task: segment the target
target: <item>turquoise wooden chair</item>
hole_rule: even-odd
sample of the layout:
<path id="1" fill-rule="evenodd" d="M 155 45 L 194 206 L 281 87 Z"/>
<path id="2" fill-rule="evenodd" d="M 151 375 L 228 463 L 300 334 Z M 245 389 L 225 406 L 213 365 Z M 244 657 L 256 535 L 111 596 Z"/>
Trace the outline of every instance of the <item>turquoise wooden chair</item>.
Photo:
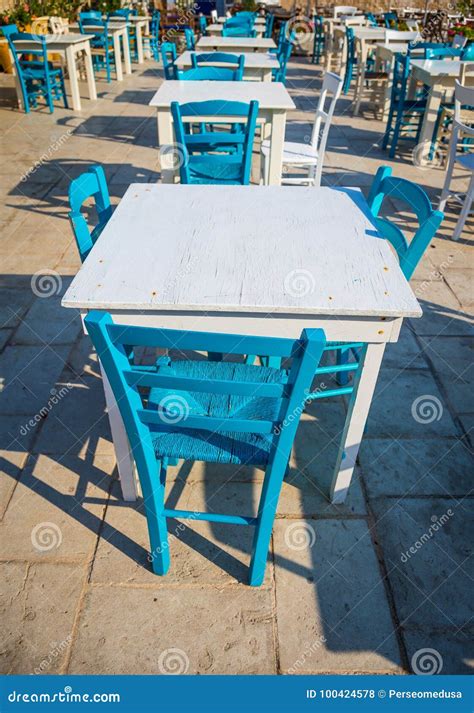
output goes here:
<path id="1" fill-rule="evenodd" d="M 323 16 L 315 14 L 313 17 L 314 37 L 313 43 L 312 58 L 312 63 L 317 64 L 320 62 L 321 56 L 324 50 L 325 44 L 325 40 L 323 20 Z"/>
<path id="2" fill-rule="evenodd" d="M 295 38 L 295 33 L 292 32 L 289 40 L 285 40 L 281 43 L 279 52 L 277 55 L 280 67 L 276 70 L 272 70 L 273 81 L 278 82 L 285 83 L 286 79 L 288 62 L 293 49 L 293 42 Z"/>
<path id="3" fill-rule="evenodd" d="M 222 37 L 248 38 L 252 38 L 256 37 L 256 31 L 247 24 L 241 24 L 234 26 L 226 26 L 227 22 L 222 29 Z"/>
<path id="4" fill-rule="evenodd" d="M 463 53 L 463 48 L 455 48 L 451 46 L 440 46 L 436 47 L 426 48 L 425 57 L 427 60 L 436 59 L 461 58 Z"/>
<path id="5" fill-rule="evenodd" d="M 206 17 L 201 14 L 198 19 L 199 26 L 199 30 L 202 37 L 207 35 L 207 21 Z"/>
<path id="6" fill-rule="evenodd" d="M 346 63 L 345 72 L 342 90 L 343 94 L 347 94 L 351 84 L 354 72 L 354 68 L 356 67 L 357 63 L 355 47 L 355 37 L 353 27 L 346 27 Z"/>
<path id="7" fill-rule="evenodd" d="M 29 113 L 31 108 L 38 108 L 38 99 L 44 99 L 51 113 L 54 113 L 54 101 L 62 100 L 66 109 L 68 104 L 65 88 L 63 69 L 54 67 L 48 59 L 48 51 L 46 38 L 40 35 L 18 32 L 16 24 L 10 24 L 1 28 L 7 40 L 12 56 L 22 95 L 23 105 L 25 113 Z M 27 41 L 34 44 L 33 49 L 28 49 L 27 55 L 35 58 L 26 60 L 22 56 L 26 53 L 16 47 L 15 41 Z"/>
<path id="8" fill-rule="evenodd" d="M 108 20 L 103 20 L 101 16 L 97 17 L 97 11 L 79 12 L 79 24 L 80 32 L 84 34 L 95 35 L 91 41 L 91 50 L 94 67 L 96 71 L 100 71 L 105 68 L 107 82 L 111 83 L 111 71 L 112 65 L 115 65 L 115 54 L 114 50 L 113 39 L 108 30 Z"/>
<path id="9" fill-rule="evenodd" d="M 399 22 L 397 14 L 393 12 L 386 12 L 383 16 L 385 27 L 388 29 L 393 29 L 398 30 Z"/>
<path id="10" fill-rule="evenodd" d="M 241 81 L 243 77 L 244 63 L 245 59 L 244 55 L 235 55 L 224 53 L 217 52 L 213 53 L 206 53 L 197 55 L 193 53 L 191 56 L 192 65 L 192 69 L 185 71 L 178 71 L 178 79 L 187 80 L 197 81 L 201 80 L 216 81 Z M 234 66 L 231 68 L 216 66 L 209 66 L 209 62 L 227 63 Z"/>
<path id="11" fill-rule="evenodd" d="M 163 42 L 160 48 L 165 79 L 170 80 L 176 80 L 180 77 L 175 63 L 177 58 L 177 54 L 176 45 L 171 42 Z"/>
<path id="12" fill-rule="evenodd" d="M 392 168 L 387 166 L 380 166 L 373 180 L 367 201 L 373 222 L 381 236 L 390 242 L 398 256 L 400 267 L 406 279 L 410 280 L 420 261 L 444 218 L 444 214 L 438 210 L 434 210 L 428 197 L 421 187 L 407 179 L 392 176 Z M 418 227 L 410 243 L 409 243 L 400 227 L 390 220 L 379 215 L 384 201 L 387 197 L 394 198 L 404 204 L 417 217 Z M 348 346 L 338 346 L 337 361 L 338 366 L 346 365 L 351 351 L 358 365 L 363 344 L 353 344 Z M 342 385 L 348 382 L 348 374 L 352 369 L 343 369 L 338 372 L 338 383 Z M 312 395 L 311 399 L 322 398 L 322 395 Z"/>
<path id="13" fill-rule="evenodd" d="M 273 33 L 273 29 L 275 17 L 274 13 L 268 12 L 265 19 L 265 25 L 264 38 L 271 38 Z"/>
<path id="14" fill-rule="evenodd" d="M 109 193 L 103 168 L 99 165 L 93 165 L 85 172 L 71 182 L 68 194 L 69 198 L 70 210 L 68 215 L 82 262 L 84 261 L 112 215 Z M 87 222 L 81 210 L 85 201 L 93 197 L 98 220 L 94 228 L 90 230 Z"/>
<path id="15" fill-rule="evenodd" d="M 141 485 L 150 541 L 150 558 L 154 574 L 166 575 L 170 564 L 167 525 L 168 518 L 199 520 L 255 527 L 248 583 L 257 587 L 263 582 L 272 528 L 282 484 L 289 460 L 305 398 L 325 345 L 325 334 L 321 329 L 304 330 L 298 340 L 135 327 L 115 324 L 109 314 L 92 310 L 85 318 L 85 324 L 109 381 L 124 423 Z M 170 509 L 164 500 L 168 459 L 252 465 L 264 468 L 265 474 L 257 513 L 236 515 Z M 258 367 L 241 363 L 177 360 L 165 357 L 158 360 L 155 369 L 144 372 L 131 365 L 125 350 L 138 347 L 218 352 L 235 355 L 251 352 L 264 352 L 292 359 L 289 370 Z"/>
<path id="16" fill-rule="evenodd" d="M 280 23 L 279 30 L 278 29 L 277 47 L 269 50 L 269 54 L 278 54 L 281 50 L 282 43 L 287 39 L 287 30 L 289 26 L 289 21 L 285 21 Z"/>
<path id="17" fill-rule="evenodd" d="M 155 10 L 150 21 L 150 25 L 149 46 L 154 60 L 158 62 L 160 58 L 160 39 L 159 35 L 160 31 L 161 14 L 159 10 Z"/>
<path id="18" fill-rule="evenodd" d="M 424 114 L 426 110 L 427 101 L 423 98 L 407 99 L 407 90 L 410 71 L 410 54 L 395 53 L 391 98 L 386 128 L 382 144 L 385 150 L 390 143 L 389 157 L 393 159 L 402 132 L 403 130 L 405 138 L 409 138 L 418 143 Z"/>
<path id="19" fill-rule="evenodd" d="M 191 51 L 195 51 L 196 47 L 195 37 L 194 33 L 192 29 L 188 27 L 187 26 L 184 30 L 186 49 L 186 50 Z"/>
<path id="20" fill-rule="evenodd" d="M 249 103 L 215 100 L 203 102 L 194 102 L 180 105 L 177 101 L 170 104 L 177 144 L 182 154 L 179 167 L 181 184 L 190 184 L 248 185 L 250 181 L 252 151 L 259 105 L 256 100 Z M 189 120 L 197 116 L 206 116 L 206 124 L 211 130 L 202 130 L 195 134 L 186 133 L 183 118 Z M 223 117 L 238 117 L 239 122 L 232 125 L 231 131 L 212 131 L 213 125 L 217 125 L 222 130 Z"/>
<path id="21" fill-rule="evenodd" d="M 373 27 L 377 27 L 378 25 L 377 20 L 373 12 L 368 12 L 364 14 L 366 18 L 368 23 L 368 26 Z"/>

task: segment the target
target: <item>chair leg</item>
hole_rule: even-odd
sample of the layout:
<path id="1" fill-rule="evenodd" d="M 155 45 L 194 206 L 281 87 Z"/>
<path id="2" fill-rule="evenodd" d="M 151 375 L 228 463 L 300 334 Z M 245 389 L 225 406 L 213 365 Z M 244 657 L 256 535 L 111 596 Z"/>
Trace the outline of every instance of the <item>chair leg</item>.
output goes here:
<path id="1" fill-rule="evenodd" d="M 446 169 L 445 180 L 441 194 L 439 206 L 438 205 L 439 210 L 443 211 L 450 193 L 450 185 L 452 178 L 456 154 L 456 147 L 458 135 L 458 131 L 454 131 L 450 141 L 448 164 Z"/>
<path id="2" fill-rule="evenodd" d="M 166 518 L 163 512 L 167 465 L 166 461 L 158 462 L 159 472 L 159 477 L 153 481 L 152 493 L 144 493 L 144 499 L 150 542 L 150 557 L 153 572 L 158 575 L 165 575 L 169 568 L 170 562 L 168 536 Z"/>
<path id="3" fill-rule="evenodd" d="M 348 363 L 349 359 L 349 350 L 337 350 L 336 357 L 336 362 L 338 366 L 344 365 Z M 348 384 L 349 380 L 349 376 L 347 372 L 338 372 L 336 375 L 336 381 L 339 386 L 344 386 Z"/>
<path id="4" fill-rule="evenodd" d="M 471 177 L 468 190 L 462 208 L 459 218 L 454 230 L 453 235 L 453 240 L 458 240 L 464 227 L 465 222 L 470 211 L 474 197 L 474 172 Z"/>

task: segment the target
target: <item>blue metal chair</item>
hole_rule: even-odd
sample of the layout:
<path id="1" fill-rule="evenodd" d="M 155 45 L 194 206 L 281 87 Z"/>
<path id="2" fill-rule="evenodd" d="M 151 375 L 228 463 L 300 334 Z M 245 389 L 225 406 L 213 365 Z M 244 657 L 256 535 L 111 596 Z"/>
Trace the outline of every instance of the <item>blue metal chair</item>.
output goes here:
<path id="1" fill-rule="evenodd" d="M 31 108 L 38 108 L 38 99 L 43 97 L 51 113 L 54 112 L 54 100 L 62 100 L 66 109 L 68 104 L 65 88 L 63 72 L 61 68 L 56 68 L 48 60 L 47 41 L 45 36 L 28 33 L 19 33 L 16 25 L 12 24 L 1 28 L 7 40 L 13 59 L 18 80 L 21 90 L 25 113 L 29 113 Z M 28 49 L 27 54 L 33 56 L 35 60 L 25 60 L 21 57 L 25 52 L 17 47 L 14 42 L 23 40 L 33 44 L 33 48 Z"/>
<path id="2" fill-rule="evenodd" d="M 70 210 L 68 214 L 82 262 L 84 261 L 110 218 L 112 214 L 109 194 L 104 169 L 99 165 L 90 166 L 88 171 L 82 174 L 71 182 L 68 194 L 69 198 Z M 91 231 L 81 210 L 85 201 L 93 197 L 98 220 L 96 225 Z"/>
<path id="3" fill-rule="evenodd" d="M 202 80 L 217 81 L 241 81 L 243 77 L 244 63 L 245 58 L 244 55 L 235 55 L 224 53 L 214 52 L 216 53 L 206 53 L 197 55 L 194 53 L 191 55 L 192 69 L 186 71 L 178 70 L 178 78 L 182 80 L 187 80 L 198 81 Z M 209 62 L 229 63 L 234 67 L 209 66 Z"/>
<path id="4" fill-rule="evenodd" d="M 304 330 L 299 340 L 195 332 L 116 325 L 108 313 L 93 311 L 85 317 L 85 324 L 108 378 L 124 423 L 141 485 L 150 541 L 150 558 L 154 574 L 166 575 L 170 564 L 167 525 L 167 518 L 200 520 L 255 527 L 249 575 L 249 585 L 258 586 L 263 582 L 272 528 L 282 484 L 289 460 L 305 398 L 325 345 L 324 332 L 320 329 Z M 257 514 L 233 515 L 170 509 L 164 501 L 168 459 L 254 465 L 266 469 Z M 178 344 L 180 350 L 213 351 L 234 355 L 262 351 L 282 357 L 292 357 L 289 370 L 266 368 L 233 362 L 219 362 L 159 359 L 155 369 L 145 372 L 131 365 L 124 348 L 146 347 L 173 350 Z"/>
<path id="5" fill-rule="evenodd" d="M 248 185 L 250 181 L 252 151 L 259 105 L 257 101 L 247 103 L 216 100 L 204 102 L 196 102 L 179 105 L 176 101 L 171 103 L 171 108 L 177 145 L 182 153 L 179 167 L 181 183 L 192 184 Z M 232 125 L 231 131 L 200 131 L 194 134 L 187 133 L 184 127 L 183 118 L 190 120 L 197 116 L 206 117 L 205 126 L 222 125 L 224 117 L 238 117 L 239 123 Z"/>
<path id="6" fill-rule="evenodd" d="M 186 46 L 186 50 L 193 51 L 195 51 L 196 47 L 195 38 L 193 30 L 191 28 L 186 27 L 184 30 L 185 40 Z"/>
<path id="7" fill-rule="evenodd" d="M 386 129 L 382 144 L 385 150 L 390 143 L 389 157 L 393 159 L 402 130 L 406 133 L 404 137 L 413 139 L 418 143 L 421 130 L 423 116 L 426 109 L 427 100 L 417 98 L 407 100 L 407 89 L 410 70 L 410 58 L 409 54 L 396 53 L 394 62 L 391 98 Z"/>
<path id="8" fill-rule="evenodd" d="M 178 71 L 175 62 L 177 58 L 177 54 L 176 45 L 171 42 L 163 42 L 160 49 L 162 60 L 165 79 L 170 80 L 175 80 L 179 78 Z"/>
<path id="9" fill-rule="evenodd" d="M 323 16 L 315 14 L 313 17 L 314 35 L 313 47 L 312 56 L 312 62 L 317 64 L 320 62 L 321 54 L 323 53 L 325 45 L 325 40 L 323 20 Z"/>
<path id="10" fill-rule="evenodd" d="M 152 55 L 155 61 L 159 62 L 160 56 L 160 41 L 159 37 L 160 29 L 161 15 L 160 11 L 156 10 L 153 13 L 150 23 L 150 27 L 149 44 Z"/>
<path id="11" fill-rule="evenodd" d="M 268 12 L 265 19 L 265 25 L 264 38 L 271 38 L 272 36 L 275 17 L 274 13 Z"/>
<path id="12" fill-rule="evenodd" d="M 115 63 L 115 54 L 114 50 L 113 39 L 108 30 L 108 20 L 103 21 L 102 17 L 97 17 L 97 12 L 93 11 L 79 13 L 79 25 L 81 33 L 95 35 L 91 41 L 91 49 L 92 57 L 95 69 L 99 71 L 105 68 L 107 82 L 111 83 L 111 68 Z"/>
<path id="13" fill-rule="evenodd" d="M 287 68 L 288 62 L 292 52 L 294 37 L 293 31 L 289 40 L 285 40 L 281 43 L 279 52 L 277 56 L 280 66 L 277 70 L 272 70 L 273 81 L 285 83 L 286 82 Z"/>

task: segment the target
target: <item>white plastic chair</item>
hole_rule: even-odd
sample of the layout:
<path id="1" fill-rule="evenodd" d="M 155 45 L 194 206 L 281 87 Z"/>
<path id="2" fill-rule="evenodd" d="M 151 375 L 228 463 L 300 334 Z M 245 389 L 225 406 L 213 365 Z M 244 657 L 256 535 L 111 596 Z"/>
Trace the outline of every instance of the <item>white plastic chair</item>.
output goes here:
<path id="1" fill-rule="evenodd" d="M 211 10 L 211 19 L 212 23 L 217 23 L 218 21 L 218 14 L 217 10 Z"/>
<path id="2" fill-rule="evenodd" d="M 439 210 L 443 210 L 449 197 L 453 195 L 463 206 L 452 236 L 453 240 L 458 240 L 460 236 L 474 199 L 474 153 L 463 153 L 456 156 L 456 151 L 460 133 L 474 136 L 474 128 L 465 124 L 461 121 L 461 111 L 463 106 L 474 107 L 474 87 L 466 87 L 456 80 L 455 85 L 455 111 L 449 150 L 449 155 L 445 181 L 440 198 Z M 468 189 L 464 201 L 458 194 L 451 194 L 450 187 L 455 163 L 471 173 Z"/>
<path id="3" fill-rule="evenodd" d="M 283 153 L 282 184 L 309 185 L 320 186 L 326 145 L 335 106 L 341 92 L 343 80 L 340 76 L 327 71 L 324 76 L 323 83 L 316 111 L 310 143 L 284 141 Z M 261 145 L 262 157 L 262 166 L 265 186 L 269 181 L 269 162 L 270 144 L 269 140 L 264 140 Z M 308 176 L 284 176 L 285 167 L 301 167 L 308 171 Z M 329 104 L 326 110 L 325 107 L 327 100 Z"/>
<path id="4" fill-rule="evenodd" d="M 341 15 L 355 15 L 358 10 L 358 8 L 354 6 L 335 6 L 333 12 L 333 18 L 337 18 Z"/>
<path id="5" fill-rule="evenodd" d="M 412 19 L 407 19 L 406 18 L 405 23 L 407 26 L 409 31 L 414 31 L 418 32 L 420 28 L 418 20 L 411 18 Z"/>
<path id="6" fill-rule="evenodd" d="M 385 32 L 385 43 L 410 42 L 420 40 L 421 36 L 419 32 L 415 31 L 402 31 L 386 29 Z"/>

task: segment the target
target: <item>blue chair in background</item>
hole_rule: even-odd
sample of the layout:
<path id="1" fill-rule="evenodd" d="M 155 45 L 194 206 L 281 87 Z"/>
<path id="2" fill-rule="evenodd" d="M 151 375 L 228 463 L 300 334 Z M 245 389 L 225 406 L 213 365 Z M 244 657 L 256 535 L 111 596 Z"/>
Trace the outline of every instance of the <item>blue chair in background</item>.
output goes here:
<path id="1" fill-rule="evenodd" d="M 346 63 L 345 72 L 342 90 L 343 94 L 347 94 L 351 84 L 354 73 L 354 69 L 357 65 L 357 61 L 355 47 L 355 37 L 353 27 L 346 27 Z"/>
<path id="2" fill-rule="evenodd" d="M 364 13 L 368 23 L 369 28 L 370 27 L 377 27 L 378 25 L 375 15 L 371 12 Z"/>
<path id="3" fill-rule="evenodd" d="M 273 81 L 285 83 L 286 82 L 287 68 L 288 62 L 293 49 L 293 42 L 295 38 L 295 34 L 292 32 L 289 40 L 285 40 L 281 43 L 279 52 L 277 56 L 280 66 L 277 70 L 272 70 Z"/>
<path id="4" fill-rule="evenodd" d="M 287 39 L 287 29 L 289 25 L 289 21 L 285 21 L 280 23 L 278 34 L 277 43 L 277 47 L 269 50 L 269 54 L 278 54 L 281 50 L 282 43 Z"/>
<path id="5" fill-rule="evenodd" d="M 104 171 L 101 165 L 93 165 L 85 172 L 71 182 L 68 193 L 70 208 L 69 217 L 82 263 L 84 261 L 110 218 L 112 213 L 108 188 Z M 94 228 L 91 230 L 81 210 L 84 204 L 89 198 L 93 198 L 98 221 Z"/>
<path id="6" fill-rule="evenodd" d="M 93 63 L 96 70 L 100 71 L 105 68 L 107 82 L 111 83 L 111 68 L 115 63 L 115 57 L 113 39 L 108 30 L 108 21 L 104 21 L 101 17 L 97 18 L 97 12 L 92 11 L 88 12 L 81 12 L 79 15 L 79 25 L 81 33 L 95 35 L 91 41 L 91 50 Z"/>
<path id="7" fill-rule="evenodd" d="M 124 423 L 141 485 L 150 541 L 152 569 L 156 575 L 166 575 L 170 562 L 167 526 L 167 518 L 200 520 L 255 527 L 248 583 L 257 587 L 263 582 L 270 539 L 280 491 L 289 460 L 305 398 L 325 345 L 324 331 L 317 329 L 303 331 L 299 340 L 206 333 L 116 325 L 108 313 L 93 311 L 85 317 L 85 324 L 109 381 Z M 265 472 L 257 514 L 233 515 L 170 509 L 165 502 L 165 488 L 168 463 L 170 459 L 260 466 Z M 125 350 L 140 347 L 173 350 L 178 344 L 180 350 L 219 352 L 234 355 L 263 352 L 292 359 L 288 370 L 268 368 L 227 361 L 216 362 L 161 358 L 152 371 L 144 372 L 131 365 Z"/>
<path id="8" fill-rule="evenodd" d="M 420 98 L 407 99 L 407 90 L 410 71 L 410 58 L 409 54 L 396 53 L 394 62 L 391 98 L 386 129 L 382 144 L 384 150 L 390 143 L 389 156 L 393 159 L 400 138 L 401 132 L 405 131 L 405 137 L 413 139 L 418 142 L 421 130 L 422 122 L 427 103 L 426 99 Z"/>
<path id="9" fill-rule="evenodd" d="M 23 106 L 25 113 L 29 113 L 31 108 L 38 108 L 38 99 L 43 98 L 52 114 L 54 110 L 54 101 L 62 100 L 65 108 L 69 108 L 65 88 L 63 72 L 61 68 L 56 68 L 48 60 L 47 38 L 35 34 L 18 32 L 16 24 L 1 27 L 7 40 L 13 59 L 22 95 Z M 26 53 L 15 45 L 15 41 L 26 41 L 30 44 L 27 53 L 35 58 L 26 60 L 21 56 Z"/>
<path id="10" fill-rule="evenodd" d="M 256 32 L 249 23 L 239 23 L 230 25 L 226 22 L 223 27 L 222 32 L 222 37 L 250 38 L 256 37 Z"/>
<path id="11" fill-rule="evenodd" d="M 385 27 L 388 29 L 393 29 L 398 30 L 399 22 L 397 14 L 393 12 L 386 12 L 383 16 Z"/>
<path id="12" fill-rule="evenodd" d="M 186 72 L 179 72 L 179 79 L 204 79 L 220 81 L 241 81 L 243 77 L 245 59 L 244 55 L 237 55 L 220 52 L 213 52 L 209 53 L 191 54 L 192 69 Z M 214 63 L 232 65 L 228 67 L 215 66 Z M 195 71 L 194 75 L 190 74 Z"/>
<path id="13" fill-rule="evenodd" d="M 271 38 L 273 33 L 273 29 L 275 17 L 274 13 L 268 12 L 265 19 L 265 25 L 264 38 Z"/>
<path id="14" fill-rule="evenodd" d="M 432 47 L 426 48 L 425 53 L 425 58 L 428 60 L 436 59 L 457 58 L 461 58 L 463 53 L 463 48 L 456 48 L 448 46 L 439 46 L 437 47 Z"/>
<path id="15" fill-rule="evenodd" d="M 201 36 L 206 36 L 207 34 L 207 21 L 206 17 L 201 14 L 198 19 L 199 23 L 199 29 Z"/>
<path id="16" fill-rule="evenodd" d="M 160 29 L 161 15 L 160 11 L 155 10 L 150 21 L 150 31 L 149 38 L 145 37 L 145 41 L 149 41 L 149 47 L 154 60 L 158 62 L 160 58 L 160 35 L 159 37 Z"/>
<path id="17" fill-rule="evenodd" d="M 191 28 L 187 27 L 184 30 L 186 49 L 186 50 L 190 51 L 194 51 L 196 48 L 195 36 L 193 31 Z"/>
<path id="18" fill-rule="evenodd" d="M 250 181 L 252 151 L 259 105 L 257 101 L 247 103 L 216 100 L 204 102 L 194 102 L 185 104 L 171 103 L 171 108 L 177 145 L 182 155 L 179 164 L 180 179 L 182 184 L 248 185 Z M 192 122 L 192 118 L 198 116 L 206 117 L 205 124 L 212 129 L 196 133 L 186 133 L 185 123 Z M 238 118 L 238 123 L 233 124 L 230 131 L 212 131 L 213 125 L 222 129 L 223 117 Z"/>
<path id="19" fill-rule="evenodd" d="M 318 64 L 325 47 L 325 40 L 323 20 L 323 16 L 315 14 L 313 17 L 314 35 L 312 57 L 312 63 Z"/>
<path id="20" fill-rule="evenodd" d="M 162 60 L 165 79 L 170 80 L 176 80 L 180 77 L 175 63 L 177 58 L 177 54 L 176 45 L 171 42 L 163 42 L 160 49 Z"/>

